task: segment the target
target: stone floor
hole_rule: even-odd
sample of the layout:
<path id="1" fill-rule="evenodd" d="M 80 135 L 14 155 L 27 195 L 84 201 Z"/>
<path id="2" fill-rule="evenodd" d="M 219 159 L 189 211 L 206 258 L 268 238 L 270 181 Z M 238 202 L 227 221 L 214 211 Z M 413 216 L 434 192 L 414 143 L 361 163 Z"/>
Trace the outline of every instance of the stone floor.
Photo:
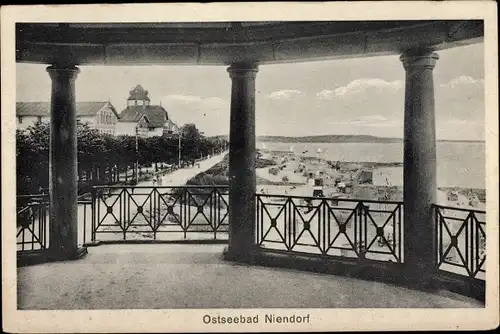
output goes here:
<path id="1" fill-rule="evenodd" d="M 351 278 L 291 270 L 242 265 L 223 261 L 221 256 L 224 245 L 148 244 L 130 245 L 103 245 L 89 249 L 89 254 L 83 259 L 77 261 L 45 264 L 18 268 L 18 309 L 110 309 L 179 308 L 467 308 L 485 306 L 478 301 L 444 291 L 432 294 L 378 282 L 370 282 Z"/>

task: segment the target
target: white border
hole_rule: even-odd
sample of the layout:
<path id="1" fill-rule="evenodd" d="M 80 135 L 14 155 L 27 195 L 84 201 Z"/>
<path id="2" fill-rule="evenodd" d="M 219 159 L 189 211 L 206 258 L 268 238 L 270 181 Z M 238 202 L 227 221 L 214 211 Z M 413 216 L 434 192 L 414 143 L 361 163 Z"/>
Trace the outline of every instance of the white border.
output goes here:
<path id="1" fill-rule="evenodd" d="M 83 5 L 61 6 L 5 6 L 1 8 L 1 17 L 2 177 L 2 254 L 3 330 L 10 332 L 134 332 L 249 331 L 308 331 L 361 330 L 461 329 L 488 329 L 497 327 L 499 323 L 498 274 L 498 201 L 498 77 L 498 64 L 496 3 L 492 1 L 462 1 L 428 2 L 424 1 L 404 2 L 397 1 L 368 3 L 363 2 L 318 3 L 252 3 L 166 4 Z M 70 22 L 137 22 L 172 21 L 307 20 L 382 20 L 427 19 L 485 19 L 485 69 L 486 115 L 487 235 L 487 301 L 485 309 L 307 309 L 313 320 L 310 324 L 242 325 L 204 325 L 201 320 L 204 310 L 128 310 L 106 311 L 17 311 L 16 306 L 16 267 L 14 225 L 9 223 L 15 221 L 15 104 L 16 84 L 14 22 L 45 22 L 49 21 Z M 263 314 L 272 310 L 219 310 L 224 316 L 237 315 L 243 312 L 247 315 Z M 291 314 L 292 309 L 274 310 L 276 314 Z M 306 310 L 296 310 L 302 313 Z"/>

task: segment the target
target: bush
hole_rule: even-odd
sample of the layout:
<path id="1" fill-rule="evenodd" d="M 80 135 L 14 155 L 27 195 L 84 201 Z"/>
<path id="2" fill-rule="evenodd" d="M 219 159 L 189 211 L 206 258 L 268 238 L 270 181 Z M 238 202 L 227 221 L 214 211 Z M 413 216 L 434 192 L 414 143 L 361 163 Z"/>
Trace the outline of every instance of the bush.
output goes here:
<path id="1" fill-rule="evenodd" d="M 276 165 L 275 161 L 273 160 L 258 158 L 256 162 L 256 168 L 264 168 Z"/>
<path id="2" fill-rule="evenodd" d="M 223 175 L 215 175 L 213 178 L 214 185 L 229 185 L 229 178 L 227 176 Z"/>
<path id="3" fill-rule="evenodd" d="M 274 167 L 270 167 L 272 168 L 269 168 L 268 172 L 273 175 L 277 175 L 279 171 L 280 170 Z"/>

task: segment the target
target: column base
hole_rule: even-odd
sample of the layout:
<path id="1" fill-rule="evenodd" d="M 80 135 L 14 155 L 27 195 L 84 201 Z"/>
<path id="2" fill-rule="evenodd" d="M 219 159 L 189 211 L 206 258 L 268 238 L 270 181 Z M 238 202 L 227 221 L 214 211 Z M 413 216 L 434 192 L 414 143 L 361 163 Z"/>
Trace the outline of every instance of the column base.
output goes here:
<path id="1" fill-rule="evenodd" d="M 77 260 L 82 258 L 86 256 L 88 253 L 87 247 L 77 247 L 76 252 L 72 252 L 64 253 L 52 251 L 49 250 L 48 258 L 47 260 L 52 262 L 55 261 L 68 261 Z"/>
<path id="2" fill-rule="evenodd" d="M 73 256 L 69 256 L 68 254 L 61 255 L 59 254 L 55 254 L 49 250 L 37 250 L 21 252 L 17 254 L 17 266 L 20 267 L 41 264 L 50 262 L 67 261 L 77 260 L 82 258 L 88 253 L 86 247 L 81 247 L 83 248 L 78 248 L 76 254 L 73 254 Z"/>
<path id="3" fill-rule="evenodd" d="M 223 260 L 229 261 L 250 264 L 254 264 L 255 260 L 255 255 L 259 252 L 259 248 L 255 245 L 249 249 L 234 249 L 226 247 L 223 252 Z"/>
<path id="4" fill-rule="evenodd" d="M 94 247 L 98 246 L 102 244 L 102 242 L 100 241 L 94 240 L 96 241 L 91 241 L 83 244 L 83 247 Z"/>
<path id="5" fill-rule="evenodd" d="M 404 282 L 410 287 L 422 290 L 435 290 L 438 286 L 436 283 L 436 272 L 433 270 L 429 270 L 429 268 L 411 267 L 406 267 L 403 271 Z"/>

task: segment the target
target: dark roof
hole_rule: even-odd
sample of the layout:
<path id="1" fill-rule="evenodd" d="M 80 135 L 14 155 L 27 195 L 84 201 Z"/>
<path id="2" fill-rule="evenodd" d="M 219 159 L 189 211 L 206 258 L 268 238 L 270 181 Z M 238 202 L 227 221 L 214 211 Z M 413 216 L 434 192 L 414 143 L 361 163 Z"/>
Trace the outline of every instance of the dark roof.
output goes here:
<path id="1" fill-rule="evenodd" d="M 150 105 L 146 106 L 130 106 L 124 109 L 120 114 L 120 122 L 135 122 L 139 121 L 144 114 L 148 118 L 149 124 L 153 127 L 163 127 L 166 119 L 168 119 L 168 114 L 166 110 L 162 106 L 156 105 Z"/>
<path id="2" fill-rule="evenodd" d="M 141 85 L 137 85 L 136 87 L 129 91 L 130 96 L 129 94 L 128 100 L 145 100 L 149 101 L 150 100 L 148 96 L 148 91 L 144 89 Z"/>
<path id="3" fill-rule="evenodd" d="M 16 116 L 50 116 L 50 102 L 16 102 Z M 76 106 L 77 116 L 93 116 L 97 114 L 97 112 L 104 108 L 108 104 L 109 104 L 114 113 L 118 116 L 118 115 L 113 105 L 109 102 L 76 102 Z"/>

